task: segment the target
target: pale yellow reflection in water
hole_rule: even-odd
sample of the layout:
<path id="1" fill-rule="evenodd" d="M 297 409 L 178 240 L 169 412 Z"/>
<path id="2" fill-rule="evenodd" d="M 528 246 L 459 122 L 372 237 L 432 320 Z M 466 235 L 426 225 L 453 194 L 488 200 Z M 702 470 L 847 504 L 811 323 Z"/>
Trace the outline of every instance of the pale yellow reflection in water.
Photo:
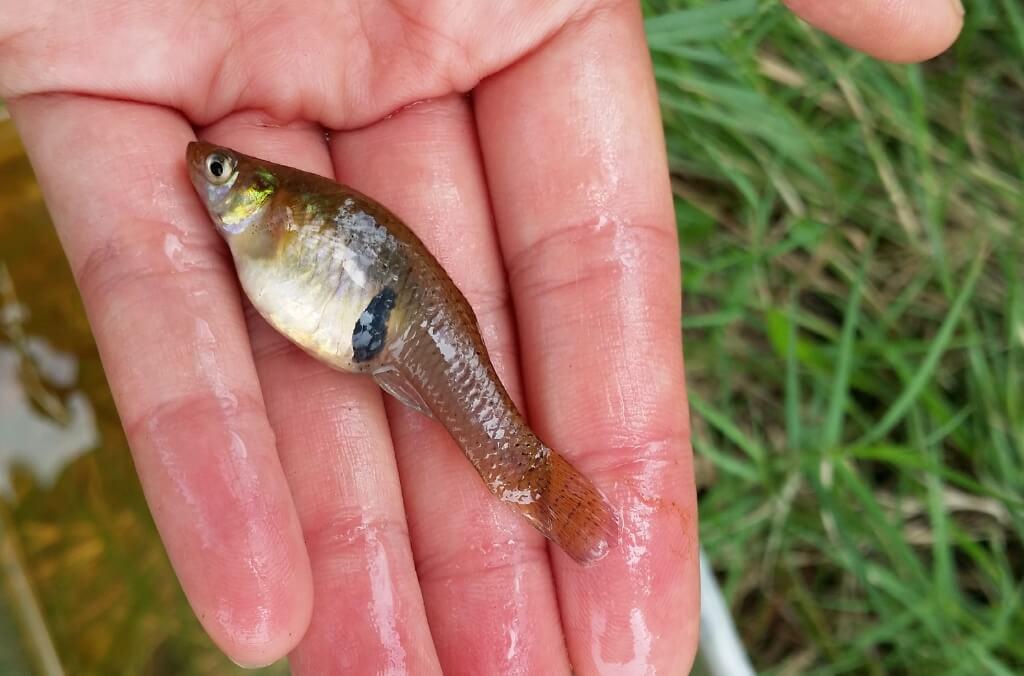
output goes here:
<path id="1" fill-rule="evenodd" d="M 72 278 L 11 121 L 0 118 L 0 674 L 174 674 L 287 673 L 283 662 L 262 672 L 242 671 L 227 661 L 206 638 L 187 605 L 163 551 L 143 498 Z"/>

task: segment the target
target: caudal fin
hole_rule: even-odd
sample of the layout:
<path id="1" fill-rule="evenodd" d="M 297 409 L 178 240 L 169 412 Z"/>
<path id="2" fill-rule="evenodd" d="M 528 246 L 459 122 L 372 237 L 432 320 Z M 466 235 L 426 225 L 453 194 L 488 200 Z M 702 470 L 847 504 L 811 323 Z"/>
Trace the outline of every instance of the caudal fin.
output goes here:
<path id="1" fill-rule="evenodd" d="M 534 526 L 558 545 L 578 563 L 587 564 L 601 560 L 617 542 L 619 530 L 618 521 L 608 501 L 594 485 L 557 452 L 551 451 L 547 458 L 547 482 L 542 481 L 538 491 L 528 503 L 517 505 Z"/>

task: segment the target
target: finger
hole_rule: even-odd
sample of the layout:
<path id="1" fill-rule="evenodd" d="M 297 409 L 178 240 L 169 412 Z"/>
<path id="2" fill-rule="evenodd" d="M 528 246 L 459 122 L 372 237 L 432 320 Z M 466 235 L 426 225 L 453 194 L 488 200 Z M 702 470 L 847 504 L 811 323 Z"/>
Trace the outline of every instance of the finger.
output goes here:
<path id="1" fill-rule="evenodd" d="M 540 535 L 489 493 L 471 465 L 441 426 L 389 399 L 388 405 L 421 585 L 433 636 L 445 674 L 556 674 L 568 671 L 547 555 Z M 332 150 L 339 179 L 387 204 L 413 228 L 466 295 L 478 316 L 486 345 L 502 379 L 515 397 L 518 391 L 512 327 L 499 251 L 492 226 L 469 106 L 463 99 L 453 96 L 415 106 L 363 130 L 332 135 Z"/>
<path id="2" fill-rule="evenodd" d="M 598 563 L 584 569 L 553 547 L 553 562 L 570 658 L 578 673 L 683 673 L 692 660 L 697 632 L 698 583 L 695 498 L 692 478 L 680 336 L 680 284 L 675 226 L 656 97 L 639 8 L 628 2 L 571 23 L 541 50 L 481 84 L 474 97 L 484 160 L 514 303 L 531 421 L 544 440 L 565 455 L 606 492 L 622 523 L 620 542 Z"/>
<path id="3" fill-rule="evenodd" d="M 23 138 L 78 283 L 150 508 L 185 592 L 203 625 L 221 648 L 236 661 L 248 665 L 270 663 L 290 650 L 306 630 L 312 608 L 311 575 L 299 524 L 275 450 L 251 356 L 236 285 L 223 248 L 194 195 L 184 170 L 184 151 L 193 131 L 180 116 L 158 107 L 73 96 L 40 96 L 11 101 L 10 108 Z"/>
<path id="4" fill-rule="evenodd" d="M 915 62 L 931 58 L 944 51 L 955 41 L 963 25 L 964 8 L 961 0 L 848 0 L 837 2 L 833 0 L 784 0 L 785 4 L 806 21 L 852 47 L 881 59 L 897 62 Z"/>
<path id="5" fill-rule="evenodd" d="M 309 630 L 290 658 L 294 674 L 440 673 L 415 574 L 392 445 L 380 393 L 369 378 L 333 372 L 292 345 L 253 312 L 250 323 L 255 358 L 278 448 L 303 528 L 313 572 L 314 608 Z M 253 114 L 238 114 L 200 133 L 203 138 L 279 163 L 328 176 L 334 176 L 322 128 L 305 123 L 279 127 Z"/>

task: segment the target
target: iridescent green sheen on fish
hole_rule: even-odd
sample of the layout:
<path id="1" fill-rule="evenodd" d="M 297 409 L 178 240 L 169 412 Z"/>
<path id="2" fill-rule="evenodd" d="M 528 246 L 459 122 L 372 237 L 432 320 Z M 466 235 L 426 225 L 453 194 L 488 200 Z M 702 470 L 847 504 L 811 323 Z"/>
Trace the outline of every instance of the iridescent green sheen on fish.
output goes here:
<path id="1" fill-rule="evenodd" d="M 405 224 L 373 199 L 327 179 L 204 143 L 190 143 L 187 154 L 191 179 L 214 223 L 229 245 L 241 284 L 253 305 L 272 326 L 305 351 L 334 368 L 348 372 L 370 374 L 387 393 L 445 426 L 480 475 L 489 490 L 577 560 L 586 563 L 600 559 L 616 541 L 619 526 L 610 505 L 594 485 L 533 433 L 494 372 L 470 304 L 428 250 Z"/>

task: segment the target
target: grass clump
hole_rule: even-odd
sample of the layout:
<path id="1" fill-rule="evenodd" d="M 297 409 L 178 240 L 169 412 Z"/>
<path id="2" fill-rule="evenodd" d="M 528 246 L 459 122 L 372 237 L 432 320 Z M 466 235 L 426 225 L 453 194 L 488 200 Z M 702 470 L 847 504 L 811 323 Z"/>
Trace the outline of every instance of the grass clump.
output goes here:
<path id="1" fill-rule="evenodd" d="M 700 483 L 702 540 L 718 572 L 755 665 L 765 673 L 1019 673 L 1024 667 L 1024 405 L 1021 384 L 1024 344 L 1024 12 L 1011 0 L 976 0 L 969 5 L 964 33 L 950 52 L 924 65 L 896 66 L 875 62 L 807 28 L 775 2 L 663 0 L 645 4 L 676 195 L 684 277 L 686 355 Z"/>

